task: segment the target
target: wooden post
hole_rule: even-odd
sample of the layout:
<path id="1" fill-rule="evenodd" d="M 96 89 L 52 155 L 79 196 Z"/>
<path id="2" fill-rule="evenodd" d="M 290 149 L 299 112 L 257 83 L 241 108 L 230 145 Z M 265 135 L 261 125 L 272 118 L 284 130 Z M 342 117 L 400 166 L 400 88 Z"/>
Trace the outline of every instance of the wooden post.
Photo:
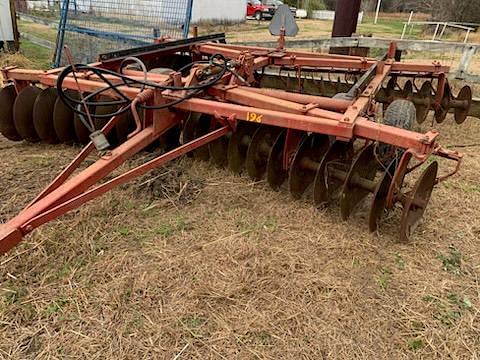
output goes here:
<path id="1" fill-rule="evenodd" d="M 20 35 L 18 29 L 16 13 L 15 7 L 14 0 L 10 0 L 9 2 L 10 6 L 10 11 L 11 15 L 12 25 L 14 39 L 13 44 L 15 52 L 16 51 L 18 51 L 20 46 Z"/>
<path id="2" fill-rule="evenodd" d="M 361 0 L 337 0 L 335 12 L 335 15 L 332 33 L 332 37 L 349 37 L 356 32 L 358 19 L 360 10 Z M 338 54 L 349 54 L 349 48 L 331 48 L 329 53 Z"/>
<path id="3" fill-rule="evenodd" d="M 466 47 L 464 51 L 460 60 L 460 63 L 455 75 L 455 78 L 461 80 L 465 79 L 469 68 L 473 58 L 476 52 L 477 48 L 473 46 L 468 46 L 470 47 Z"/>

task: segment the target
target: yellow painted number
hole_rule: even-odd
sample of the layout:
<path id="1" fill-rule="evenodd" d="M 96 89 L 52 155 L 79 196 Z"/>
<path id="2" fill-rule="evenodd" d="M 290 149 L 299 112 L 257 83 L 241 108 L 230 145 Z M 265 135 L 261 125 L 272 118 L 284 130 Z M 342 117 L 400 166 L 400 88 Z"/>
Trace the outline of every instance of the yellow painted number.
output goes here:
<path id="1" fill-rule="evenodd" d="M 263 118 L 263 115 L 249 112 L 247 114 L 247 121 L 259 123 L 261 123 Z"/>

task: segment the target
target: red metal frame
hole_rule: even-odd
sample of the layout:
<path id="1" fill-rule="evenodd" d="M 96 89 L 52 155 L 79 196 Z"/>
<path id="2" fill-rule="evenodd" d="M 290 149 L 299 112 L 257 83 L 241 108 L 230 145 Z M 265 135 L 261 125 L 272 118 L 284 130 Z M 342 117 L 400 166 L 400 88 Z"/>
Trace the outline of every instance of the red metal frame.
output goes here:
<path id="1" fill-rule="evenodd" d="M 129 137 L 127 141 L 102 157 L 95 163 L 74 177 L 69 179 L 84 159 L 95 149 L 91 142 L 54 181 L 21 213 L 4 225 L 0 225 L 0 254 L 9 250 L 25 236 L 39 226 L 122 184 L 190 151 L 209 143 L 235 130 L 236 121 L 249 121 L 286 128 L 287 132 L 283 165 L 287 169 L 293 153 L 304 133 L 312 132 L 330 135 L 346 141 L 357 139 L 382 142 L 407 150 L 408 161 L 412 156 L 424 162 L 430 155 L 437 155 L 460 162 L 461 154 L 444 151 L 437 142 L 438 133 L 433 130 L 423 134 L 388 126 L 371 121 L 367 116 L 377 93 L 387 76 L 415 74 L 436 78 L 442 82 L 449 68 L 436 63 L 431 65 L 398 63 L 391 58 L 379 62 L 373 59 L 335 55 L 312 54 L 304 52 L 229 45 L 212 43 L 191 46 L 190 50 L 197 57 L 220 54 L 234 61 L 236 72 L 244 77 L 250 85 L 253 81 L 253 72 L 269 66 L 298 71 L 307 68 L 330 71 L 351 72 L 365 72 L 376 64 L 376 72 L 362 93 L 354 100 L 340 100 L 276 90 L 244 86 L 236 76 L 228 74 L 217 84 L 209 88 L 207 94 L 184 100 L 169 110 L 147 111 L 144 124 L 139 119 L 135 105 L 139 103 L 160 104 L 184 97 L 185 91 L 166 91 L 148 89 L 143 92 L 138 88 L 123 86 L 118 89 L 133 101 L 131 108 L 136 120 L 136 129 Z M 100 185 L 94 186 L 120 165 L 157 139 L 173 126 L 182 123 L 182 114 L 177 110 L 207 114 L 221 123 L 222 127 Z M 16 84 L 19 91 L 25 83 L 34 82 L 46 86 L 56 86 L 60 69 L 45 71 L 24 70 L 10 67 L 2 69 L 3 78 Z M 62 83 L 65 88 L 90 92 L 104 88 L 105 84 L 94 74 L 78 73 L 78 82 L 70 76 Z M 182 78 L 177 74 L 171 76 L 155 74 L 148 74 L 149 81 L 165 84 L 181 83 L 187 85 L 199 68 L 192 68 L 191 76 Z M 142 72 L 126 70 L 125 74 L 141 80 L 145 76 Z M 102 131 L 106 134 L 115 125 L 117 118 L 112 118 Z M 112 68 L 116 63 L 109 60 L 108 64 L 97 63 L 93 66 Z M 103 93 L 114 98 L 119 96 L 112 90 Z M 390 200 L 394 197 L 396 181 L 392 184 Z M 397 172 L 395 179 L 400 177 L 407 164 Z M 147 53 L 148 58 L 154 57 L 155 53 Z"/>

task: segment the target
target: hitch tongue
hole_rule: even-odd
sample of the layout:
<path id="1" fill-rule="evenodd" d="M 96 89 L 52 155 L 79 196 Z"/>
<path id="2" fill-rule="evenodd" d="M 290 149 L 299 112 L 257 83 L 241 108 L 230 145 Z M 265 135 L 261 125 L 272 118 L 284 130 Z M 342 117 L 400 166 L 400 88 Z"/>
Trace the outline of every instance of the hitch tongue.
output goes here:
<path id="1" fill-rule="evenodd" d="M 18 229 L 9 227 L 7 224 L 0 224 L 0 255 L 2 255 L 18 244 L 22 240 L 23 236 L 22 232 Z"/>

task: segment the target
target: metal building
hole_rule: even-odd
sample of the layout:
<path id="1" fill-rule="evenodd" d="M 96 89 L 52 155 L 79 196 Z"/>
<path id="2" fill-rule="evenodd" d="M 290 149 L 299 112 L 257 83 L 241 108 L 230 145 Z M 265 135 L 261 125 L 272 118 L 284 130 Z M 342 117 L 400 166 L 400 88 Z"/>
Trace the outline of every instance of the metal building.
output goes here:
<path id="1" fill-rule="evenodd" d="M 191 23 L 238 23 L 244 21 L 246 16 L 246 8 L 247 0 L 194 0 L 193 3 L 192 18 Z"/>

